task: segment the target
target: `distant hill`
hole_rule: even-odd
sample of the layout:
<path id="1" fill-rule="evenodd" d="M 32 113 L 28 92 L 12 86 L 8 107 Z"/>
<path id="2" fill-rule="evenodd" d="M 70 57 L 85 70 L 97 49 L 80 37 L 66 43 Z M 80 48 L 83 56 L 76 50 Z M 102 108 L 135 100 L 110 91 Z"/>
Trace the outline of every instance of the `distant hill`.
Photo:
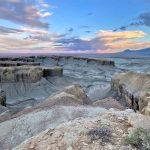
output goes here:
<path id="1" fill-rule="evenodd" d="M 115 53 L 104 54 L 104 56 L 111 57 L 118 57 L 133 58 L 150 58 L 150 48 L 145 48 L 147 49 L 134 50 L 130 50 L 128 49 L 121 52 Z"/>
<path id="2" fill-rule="evenodd" d="M 150 48 L 145 48 L 147 49 L 135 50 L 126 50 L 122 52 L 116 54 L 127 54 L 125 55 L 129 54 L 140 55 L 150 55 Z"/>

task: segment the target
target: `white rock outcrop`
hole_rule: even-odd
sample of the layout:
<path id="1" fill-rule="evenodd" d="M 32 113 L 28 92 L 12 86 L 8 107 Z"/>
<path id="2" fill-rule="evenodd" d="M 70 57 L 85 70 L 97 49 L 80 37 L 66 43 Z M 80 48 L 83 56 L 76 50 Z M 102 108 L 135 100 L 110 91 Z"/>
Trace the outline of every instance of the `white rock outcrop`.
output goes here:
<path id="1" fill-rule="evenodd" d="M 125 99 L 127 104 L 135 110 L 140 112 L 146 115 L 150 115 L 150 75 L 143 74 L 130 72 L 129 73 L 125 73 L 117 74 L 112 78 L 112 89 L 117 91 L 118 95 Z"/>

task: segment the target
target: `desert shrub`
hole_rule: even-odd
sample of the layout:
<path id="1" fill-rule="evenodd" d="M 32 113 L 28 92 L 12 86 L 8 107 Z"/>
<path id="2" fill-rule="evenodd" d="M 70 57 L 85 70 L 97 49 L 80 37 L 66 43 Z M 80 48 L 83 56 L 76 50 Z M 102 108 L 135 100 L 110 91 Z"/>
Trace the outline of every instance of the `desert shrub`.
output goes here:
<path id="1" fill-rule="evenodd" d="M 109 128 L 101 127 L 102 128 L 98 128 L 90 130 L 87 134 L 88 134 L 89 137 L 90 135 L 91 141 L 92 141 L 100 139 L 103 141 L 101 142 L 110 142 L 111 134 L 111 130 Z"/>
<path id="2" fill-rule="evenodd" d="M 128 135 L 125 139 L 125 144 L 130 145 L 139 149 L 144 150 L 150 150 L 150 132 L 149 130 L 141 129 L 143 128 L 139 128 L 137 129 L 132 133 Z"/>

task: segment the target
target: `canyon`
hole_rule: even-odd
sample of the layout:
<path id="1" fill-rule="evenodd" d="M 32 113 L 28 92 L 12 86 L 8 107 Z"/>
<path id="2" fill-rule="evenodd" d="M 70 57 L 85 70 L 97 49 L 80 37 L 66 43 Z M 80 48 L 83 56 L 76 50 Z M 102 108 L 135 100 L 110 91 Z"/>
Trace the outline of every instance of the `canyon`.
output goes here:
<path id="1" fill-rule="evenodd" d="M 30 56 L 28 57 L 7 57 L 0 58 L 0 134 L 0 149 L 6 149 L 27 150 L 31 149 L 40 150 L 48 149 L 53 150 L 64 150 L 69 149 L 77 150 L 81 149 L 85 150 L 110 149 L 118 150 L 135 149 L 129 145 L 125 145 L 122 141 L 130 132 L 140 127 L 145 129 L 150 130 L 150 69 L 149 67 L 150 63 L 149 59 L 145 59 L 107 58 L 68 56 Z M 96 138 L 92 143 L 89 134 L 92 129 L 92 135 L 96 128 L 96 135 L 98 130 L 102 134 L 103 130 L 109 134 L 111 133 L 110 139 Z"/>

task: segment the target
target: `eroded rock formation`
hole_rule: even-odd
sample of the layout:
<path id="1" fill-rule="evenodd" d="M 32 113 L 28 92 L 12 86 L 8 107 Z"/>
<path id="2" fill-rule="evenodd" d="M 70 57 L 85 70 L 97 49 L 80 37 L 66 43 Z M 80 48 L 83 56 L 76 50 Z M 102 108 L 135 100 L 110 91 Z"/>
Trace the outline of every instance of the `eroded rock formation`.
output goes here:
<path id="1" fill-rule="evenodd" d="M 29 66 L 27 65 L 32 66 L 40 66 L 40 63 L 36 62 L 29 62 L 15 61 L 0 61 L 0 67 L 5 67 L 18 66 L 25 66 L 23 65 Z"/>
<path id="2" fill-rule="evenodd" d="M 11 148 L 20 143 L 26 139 L 50 127 L 54 127 L 58 125 L 63 122 L 65 122 L 81 116 L 85 117 L 88 116 L 93 116 L 99 112 L 102 112 L 106 110 L 103 108 L 94 108 L 93 112 L 92 110 L 91 112 L 92 108 L 89 106 L 84 107 L 83 105 L 88 104 L 89 100 L 85 93 L 79 85 L 74 85 L 67 87 L 61 92 L 49 97 L 48 99 L 38 104 L 31 108 L 26 109 L 10 118 L 7 118 L 10 120 L 5 121 L 0 124 L 0 149 Z M 21 135 L 20 133 L 19 131 L 21 131 Z M 77 106 L 79 107 L 74 107 Z"/>
<path id="3" fill-rule="evenodd" d="M 42 78 L 43 74 L 42 68 L 37 66 L 14 66 L 12 67 L 0 67 L 0 82 L 4 83 L 15 82 L 23 81 L 26 82 L 36 82 L 40 80 Z"/>
<path id="4" fill-rule="evenodd" d="M 1 88 L 0 90 L 0 105 L 5 106 L 6 106 L 6 94 Z"/>
<path id="5" fill-rule="evenodd" d="M 44 67 L 42 68 L 43 70 L 43 75 L 44 77 L 53 76 L 62 76 L 63 74 L 63 68 L 59 67 Z"/>
<path id="6" fill-rule="evenodd" d="M 84 61 L 86 64 L 91 65 L 89 64 L 94 64 L 104 66 L 113 66 L 113 67 L 115 66 L 115 62 L 114 61 L 106 60 L 97 59 L 91 58 L 80 57 L 72 56 L 47 56 L 49 57 L 43 56 L 39 56 L 34 60 L 38 59 L 42 60 L 45 59 L 43 60 L 47 59 L 54 60 L 58 66 L 62 61 L 63 61 L 67 63 L 67 62 L 78 61 Z"/>
<path id="7" fill-rule="evenodd" d="M 144 114 L 146 115 L 150 115 L 150 75 L 128 72 L 130 73 L 123 73 L 115 75 L 112 80 L 112 89 L 117 91 L 118 94 L 126 100 L 127 104 L 135 110 L 139 111 Z"/>

